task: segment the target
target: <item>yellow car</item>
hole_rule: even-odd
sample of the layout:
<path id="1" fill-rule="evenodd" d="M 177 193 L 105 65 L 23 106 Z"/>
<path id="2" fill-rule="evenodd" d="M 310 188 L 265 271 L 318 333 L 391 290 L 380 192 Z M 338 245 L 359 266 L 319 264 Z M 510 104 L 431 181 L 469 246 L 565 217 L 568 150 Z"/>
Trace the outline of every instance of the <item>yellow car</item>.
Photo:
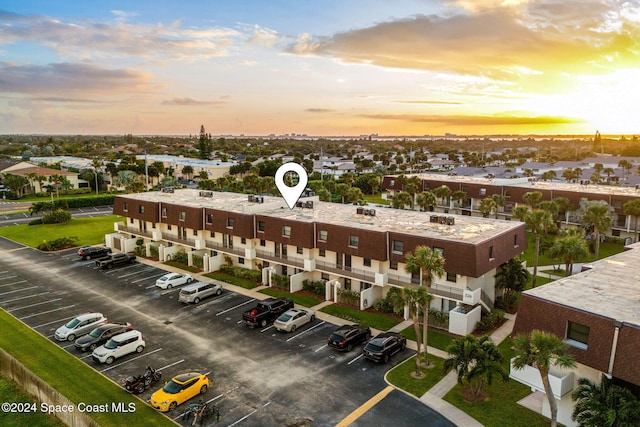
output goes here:
<path id="1" fill-rule="evenodd" d="M 171 411 L 184 402 L 199 394 L 203 394 L 207 391 L 209 384 L 209 380 L 206 375 L 195 372 L 190 372 L 178 375 L 174 377 L 169 381 L 160 389 L 153 393 L 149 401 L 152 407 L 162 412 Z"/>

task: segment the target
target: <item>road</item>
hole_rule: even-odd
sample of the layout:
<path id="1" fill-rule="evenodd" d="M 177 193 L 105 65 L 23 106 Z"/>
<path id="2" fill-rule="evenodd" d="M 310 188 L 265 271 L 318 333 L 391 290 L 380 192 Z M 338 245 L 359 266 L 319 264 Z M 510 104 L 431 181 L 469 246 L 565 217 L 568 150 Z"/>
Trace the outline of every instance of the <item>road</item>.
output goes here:
<path id="1" fill-rule="evenodd" d="M 12 213 L 4 214 L 0 212 L 0 227 L 10 226 L 15 225 L 26 224 L 35 219 L 42 217 L 42 214 L 36 214 L 32 216 L 27 213 Z M 102 206 L 98 207 L 90 207 L 71 209 L 67 210 L 72 213 L 72 217 L 77 218 L 99 216 L 107 216 L 113 214 L 113 208 L 110 206 Z M 27 209 L 32 204 L 28 204 Z M 0 205 L 1 206 L 7 206 L 5 205 Z M 10 211 L 14 212 L 15 210 Z"/>
<path id="2" fill-rule="evenodd" d="M 154 286 L 155 280 L 165 272 L 154 265 L 142 263 L 106 271 L 97 270 L 93 261 L 81 261 L 73 250 L 56 253 L 43 253 L 0 238 L 0 306 L 46 337 L 118 383 L 124 377 L 144 372 L 145 365 L 151 365 L 163 372 L 163 380 L 186 371 L 197 371 L 210 375 L 211 387 L 201 398 L 219 406 L 221 414 L 219 426 L 334 426 L 355 411 L 362 411 L 362 416 L 353 422 L 353 426 L 390 425 L 415 426 L 453 426 L 450 422 L 414 398 L 396 390 L 388 392 L 384 376 L 385 372 L 414 353 L 407 349 L 394 356 L 388 365 L 375 364 L 361 357 L 361 346 L 348 353 L 337 353 L 326 347 L 326 339 L 337 326 L 318 319 L 292 333 L 279 333 L 273 327 L 250 329 L 240 321 L 242 313 L 257 302 L 248 296 L 226 290 L 220 297 L 208 299 L 197 305 L 185 305 L 177 301 L 179 289 L 161 290 Z M 76 315 L 88 311 L 100 311 L 112 321 L 127 321 L 143 332 L 147 345 L 143 353 L 126 356 L 109 366 L 95 363 L 87 353 L 78 353 L 71 342 L 57 343 L 53 337 L 54 330 Z M 167 415 L 180 423 L 183 406 Z M 369 409 L 362 405 L 375 397 L 375 404 Z M 140 396 L 146 401 L 154 390 L 148 390 Z"/>

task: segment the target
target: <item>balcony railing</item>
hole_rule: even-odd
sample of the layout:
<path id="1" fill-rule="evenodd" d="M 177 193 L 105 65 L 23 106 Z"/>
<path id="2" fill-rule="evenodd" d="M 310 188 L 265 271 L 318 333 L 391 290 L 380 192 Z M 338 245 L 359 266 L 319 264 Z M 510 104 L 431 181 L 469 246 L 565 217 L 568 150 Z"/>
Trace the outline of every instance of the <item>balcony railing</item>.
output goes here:
<path id="1" fill-rule="evenodd" d="M 315 265 L 317 270 L 323 271 L 336 274 L 343 276 L 360 280 L 373 283 L 375 282 L 375 272 L 368 271 L 363 269 L 355 268 L 350 266 L 340 265 L 331 262 L 318 260 L 316 259 Z"/>
<path id="2" fill-rule="evenodd" d="M 262 250 L 256 249 L 256 257 L 262 259 L 279 263 L 293 266 L 301 268 L 304 268 L 304 260 L 299 258 L 291 258 L 286 255 L 282 256 L 276 256 L 275 253 L 270 252 Z"/>
<path id="3" fill-rule="evenodd" d="M 130 227 L 118 224 L 118 230 L 119 232 L 123 232 L 131 234 L 138 236 L 142 236 L 150 238 L 152 238 L 152 232 L 145 231 L 141 230 L 138 228 L 134 227 Z"/>
<path id="4" fill-rule="evenodd" d="M 162 232 L 162 239 L 164 240 L 189 246 L 194 246 L 195 248 L 195 239 L 193 239 L 183 238 L 177 235 Z"/>
<path id="5" fill-rule="evenodd" d="M 234 254 L 243 257 L 245 256 L 245 252 L 244 248 L 237 248 L 217 242 L 205 239 L 205 244 L 208 248 L 222 252 Z"/>
<path id="6" fill-rule="evenodd" d="M 553 396 L 559 400 L 564 396 L 572 391 L 574 382 L 574 373 L 570 371 L 563 371 L 552 368 L 549 373 L 549 381 Z M 523 369 L 517 370 L 513 367 L 513 359 L 511 359 L 510 373 L 509 377 L 530 387 L 544 393 L 544 387 L 539 370 L 532 366 L 526 365 Z"/>

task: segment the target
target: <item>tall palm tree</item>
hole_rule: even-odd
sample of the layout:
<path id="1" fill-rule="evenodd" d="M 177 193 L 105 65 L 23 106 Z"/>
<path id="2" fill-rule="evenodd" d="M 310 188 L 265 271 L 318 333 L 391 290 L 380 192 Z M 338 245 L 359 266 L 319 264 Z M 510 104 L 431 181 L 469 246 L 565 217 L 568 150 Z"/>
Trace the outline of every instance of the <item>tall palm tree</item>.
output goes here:
<path id="1" fill-rule="evenodd" d="M 638 219 L 640 215 L 640 199 L 635 199 L 627 202 L 623 205 L 623 211 L 625 215 L 629 215 L 634 217 L 634 241 L 638 241 Z"/>
<path id="2" fill-rule="evenodd" d="M 552 366 L 558 366 L 562 368 L 571 368 L 577 366 L 573 357 L 567 350 L 568 346 L 562 339 L 546 331 L 534 330 L 529 334 L 521 334 L 513 338 L 513 349 L 515 353 L 512 363 L 514 369 L 520 370 L 529 365 L 537 369 L 540 373 L 546 396 L 550 405 L 551 417 L 551 427 L 557 427 L 557 405 L 551 387 L 549 380 L 549 373 Z"/>
<path id="3" fill-rule="evenodd" d="M 429 207 L 434 206 L 437 202 L 436 197 L 432 191 L 426 191 L 419 193 L 416 197 L 416 203 L 420 206 L 423 211 L 427 211 Z"/>
<path id="4" fill-rule="evenodd" d="M 523 199 L 526 204 L 532 209 L 535 209 L 542 199 L 542 193 L 538 191 L 534 191 L 532 192 L 528 192 L 523 195 Z"/>
<path id="5" fill-rule="evenodd" d="M 523 266 L 521 257 L 514 257 L 499 267 L 495 279 L 495 287 L 503 290 L 503 300 L 506 306 L 511 306 L 512 302 L 515 301 L 515 294 L 524 290 L 531 276 L 527 269 Z"/>
<path id="6" fill-rule="evenodd" d="M 59 186 L 62 182 L 63 180 L 63 176 L 59 174 L 53 174 L 51 175 L 50 175 L 48 180 L 55 186 L 56 190 L 56 195 L 58 199 L 59 197 Z"/>
<path id="7" fill-rule="evenodd" d="M 529 229 L 534 233 L 535 237 L 534 262 L 534 269 L 532 277 L 532 281 L 534 288 L 536 283 L 539 257 L 541 236 L 552 230 L 555 226 L 551 214 L 547 211 L 540 209 L 535 209 L 530 211 L 525 215 L 524 219 Z"/>
<path id="8" fill-rule="evenodd" d="M 593 226 L 594 230 L 593 234 L 595 255 L 597 261 L 599 257 L 600 235 L 610 227 L 613 218 L 609 214 L 609 205 L 605 202 L 590 202 L 585 211 L 581 219 L 581 221 L 585 224 Z"/>
<path id="9" fill-rule="evenodd" d="M 416 360 L 416 375 L 420 375 L 420 354 L 422 346 L 419 321 L 419 316 L 421 308 L 430 295 L 427 293 L 426 289 L 421 287 L 417 288 L 412 288 L 407 287 L 403 288 L 393 288 L 390 290 L 388 295 L 395 311 L 401 311 L 406 305 L 413 321 L 414 329 L 416 336 L 417 351 Z M 427 346 L 425 341 L 424 350 L 425 356 L 427 347 Z M 426 361 L 427 365 L 429 364 L 428 359 Z"/>
<path id="10" fill-rule="evenodd" d="M 444 207 L 445 202 L 445 199 L 448 198 L 451 193 L 451 189 L 445 185 L 443 185 L 433 190 L 433 192 L 436 196 L 437 197 L 441 199 L 441 203 Z"/>
<path id="11" fill-rule="evenodd" d="M 578 386 L 573 392 L 571 396 L 575 403 L 572 415 L 572 420 L 576 421 L 579 427 L 612 427 L 635 426 L 640 425 L 640 403 L 630 390 L 613 384 L 603 375 L 599 385 L 586 378 L 579 378 Z"/>
<path id="12" fill-rule="evenodd" d="M 459 213 L 463 203 L 464 203 L 465 199 L 467 199 L 467 195 L 464 191 L 458 190 L 451 194 L 451 198 L 456 204 L 456 211 Z"/>
<path id="13" fill-rule="evenodd" d="M 498 217 L 498 208 L 504 208 L 506 204 L 506 200 L 505 197 L 500 194 L 493 194 L 491 197 L 494 201 L 496 203 L 495 216 L 496 220 Z"/>
<path id="14" fill-rule="evenodd" d="M 568 198 L 564 197 L 557 197 L 553 199 L 553 201 L 557 207 L 558 215 L 562 214 L 563 215 L 564 215 L 566 222 L 567 217 L 567 213 L 574 210 L 574 208 L 571 202 Z"/>
<path id="15" fill-rule="evenodd" d="M 568 234 L 556 238 L 552 245 L 548 250 L 548 254 L 551 258 L 564 260 L 565 266 L 565 276 L 571 276 L 574 262 L 583 260 L 587 258 L 589 254 L 588 246 L 582 235 L 576 235 Z"/>
<path id="16" fill-rule="evenodd" d="M 483 217 L 487 217 L 494 211 L 498 212 L 497 211 L 497 205 L 494 199 L 490 197 L 488 197 L 481 200 L 479 205 L 479 209 L 483 216 Z"/>
<path id="17" fill-rule="evenodd" d="M 411 201 L 412 199 L 410 194 L 406 192 L 402 191 L 401 191 L 396 194 L 395 195 L 392 200 L 392 207 L 396 209 L 404 209 L 405 206 L 410 205 L 411 205 Z"/>
<path id="18" fill-rule="evenodd" d="M 445 274 L 444 266 L 445 264 L 445 259 L 440 251 L 434 251 L 430 248 L 426 246 L 417 246 L 413 253 L 410 252 L 405 255 L 405 271 L 410 273 L 421 272 L 420 276 L 421 280 L 420 287 L 424 287 L 427 291 L 436 276 L 441 276 Z M 428 324 L 429 307 L 433 296 L 427 292 L 423 307 L 423 338 L 425 358 L 427 365 L 429 364 L 427 352 Z"/>

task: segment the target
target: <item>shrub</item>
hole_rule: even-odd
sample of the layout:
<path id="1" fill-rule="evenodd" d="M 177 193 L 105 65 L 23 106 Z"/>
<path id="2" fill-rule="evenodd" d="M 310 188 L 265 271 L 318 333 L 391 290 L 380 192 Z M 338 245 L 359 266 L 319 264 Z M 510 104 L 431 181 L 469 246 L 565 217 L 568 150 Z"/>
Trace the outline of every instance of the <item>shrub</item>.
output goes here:
<path id="1" fill-rule="evenodd" d="M 384 298 L 379 300 L 374 303 L 374 308 L 378 311 L 385 313 L 395 314 L 398 315 L 403 313 L 403 309 L 395 310 L 393 305 L 391 301 L 391 295 L 387 294 Z"/>
<path id="2" fill-rule="evenodd" d="M 44 241 L 38 245 L 38 249 L 42 251 L 53 251 L 70 248 L 75 246 L 75 242 L 78 240 L 78 236 L 72 236 L 66 237 L 56 239 L 49 241 Z"/>
<path id="3" fill-rule="evenodd" d="M 358 292 L 339 288 L 338 291 L 338 302 L 359 308 L 360 304 L 360 293 Z"/>
<path id="4" fill-rule="evenodd" d="M 494 309 L 483 318 L 476 324 L 476 328 L 481 332 L 487 331 L 493 328 L 503 321 L 505 312 L 500 309 Z"/>
<path id="5" fill-rule="evenodd" d="M 42 220 L 40 217 L 29 222 L 28 225 L 37 225 L 42 224 Z"/>
<path id="6" fill-rule="evenodd" d="M 57 209 L 59 210 L 52 211 L 45 214 L 42 218 L 42 224 L 53 224 L 64 223 L 70 221 L 72 216 L 73 215 L 69 212 L 61 209 Z"/>
<path id="7" fill-rule="evenodd" d="M 180 250 L 176 252 L 172 254 L 171 253 L 170 259 L 177 262 L 181 263 L 185 265 L 188 265 L 188 255 L 184 250 Z"/>
<path id="8" fill-rule="evenodd" d="M 136 256 L 145 257 L 146 255 L 146 250 L 144 246 L 136 246 L 133 251 Z"/>
<path id="9" fill-rule="evenodd" d="M 157 247 L 152 245 L 150 247 L 150 252 L 151 258 L 156 259 L 156 260 L 159 259 L 159 251 Z"/>
<path id="10" fill-rule="evenodd" d="M 247 279 L 259 282 L 262 280 L 262 272 L 258 270 L 252 270 L 244 268 L 238 266 L 226 265 L 221 265 L 219 270 L 222 272 L 235 277 Z"/>
<path id="11" fill-rule="evenodd" d="M 203 257 L 195 255 L 193 255 L 192 258 L 193 266 L 197 267 L 199 270 L 203 270 L 204 266 Z"/>
<path id="12" fill-rule="evenodd" d="M 290 283 L 289 276 L 280 275 L 276 274 L 272 274 L 271 277 L 271 285 L 277 288 L 289 291 L 290 287 Z"/>
<path id="13" fill-rule="evenodd" d="M 449 320 L 449 315 L 440 311 L 435 311 L 431 310 L 429 313 L 429 325 L 434 327 L 443 328 L 448 328 Z"/>
<path id="14" fill-rule="evenodd" d="M 325 294 L 325 289 L 326 287 L 324 282 L 322 281 L 310 281 L 305 279 L 304 281 L 303 279 L 303 290 L 313 293 L 317 295 L 324 296 Z"/>

